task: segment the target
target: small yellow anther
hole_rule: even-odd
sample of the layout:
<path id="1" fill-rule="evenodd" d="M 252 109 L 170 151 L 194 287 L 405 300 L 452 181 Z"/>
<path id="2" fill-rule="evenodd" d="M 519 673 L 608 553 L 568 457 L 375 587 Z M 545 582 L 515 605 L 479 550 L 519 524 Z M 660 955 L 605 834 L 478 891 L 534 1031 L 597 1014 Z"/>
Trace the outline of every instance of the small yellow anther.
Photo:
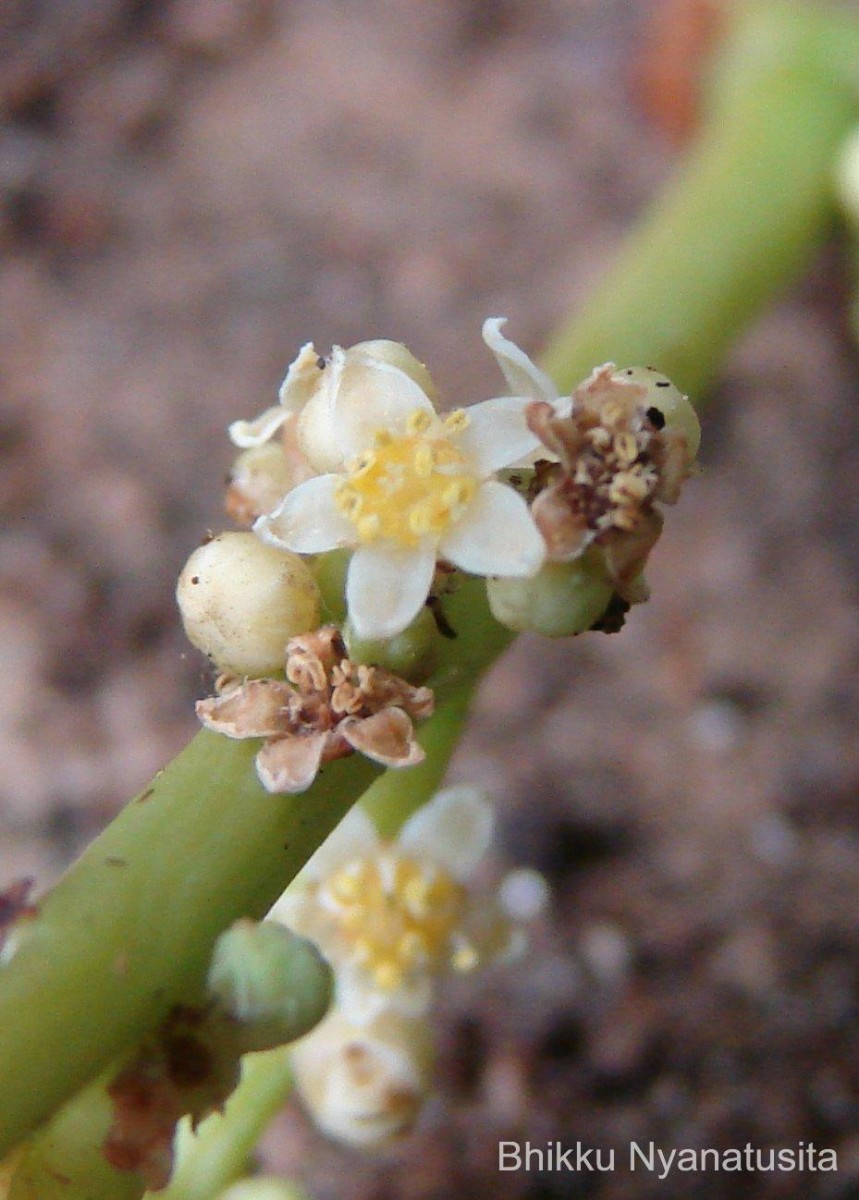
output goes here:
<path id="1" fill-rule="evenodd" d="M 446 430 L 451 433 L 462 432 L 470 423 L 470 417 L 464 409 L 457 409 L 450 412 L 445 418 L 443 423 Z"/>
<path id="2" fill-rule="evenodd" d="M 415 409 L 409 416 L 406 423 L 407 432 L 412 435 L 425 433 L 430 427 L 432 423 L 432 417 L 430 413 L 423 409 Z"/>
<path id="3" fill-rule="evenodd" d="M 373 970 L 373 975 L 376 985 L 383 990 L 393 990 L 401 984 L 403 975 L 401 968 L 397 963 L 389 959 L 384 959 L 376 964 Z"/>
<path id="4" fill-rule="evenodd" d="M 432 447 L 425 442 L 417 447 L 414 457 L 414 465 L 418 477 L 427 478 L 432 474 L 434 463 L 434 457 Z"/>
<path id="5" fill-rule="evenodd" d="M 408 525 L 411 532 L 418 536 L 423 536 L 431 531 L 433 527 L 433 518 L 431 508 L 426 504 L 416 506 L 409 512 L 408 519 Z"/>
<path id="6" fill-rule="evenodd" d="M 360 516 L 356 522 L 356 526 L 359 538 L 363 541 L 370 541 L 374 539 L 379 532 L 381 525 L 381 517 L 376 513 Z"/>

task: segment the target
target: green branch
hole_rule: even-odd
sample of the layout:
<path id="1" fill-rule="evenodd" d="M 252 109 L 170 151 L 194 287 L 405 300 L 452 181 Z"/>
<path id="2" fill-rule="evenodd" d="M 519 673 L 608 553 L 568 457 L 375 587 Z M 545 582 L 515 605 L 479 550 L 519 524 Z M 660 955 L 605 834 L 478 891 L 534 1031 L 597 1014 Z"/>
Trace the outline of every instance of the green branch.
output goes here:
<path id="1" fill-rule="evenodd" d="M 565 389 L 574 385 L 598 363 L 656 365 L 694 398 L 711 382 L 734 338 L 802 269 L 822 239 L 832 204 L 832 165 L 839 144 L 858 118 L 859 22 L 802 6 L 737 6 L 731 31 L 715 76 L 708 123 L 674 179 L 637 229 L 624 241 L 615 266 L 549 348 L 543 364 Z"/>

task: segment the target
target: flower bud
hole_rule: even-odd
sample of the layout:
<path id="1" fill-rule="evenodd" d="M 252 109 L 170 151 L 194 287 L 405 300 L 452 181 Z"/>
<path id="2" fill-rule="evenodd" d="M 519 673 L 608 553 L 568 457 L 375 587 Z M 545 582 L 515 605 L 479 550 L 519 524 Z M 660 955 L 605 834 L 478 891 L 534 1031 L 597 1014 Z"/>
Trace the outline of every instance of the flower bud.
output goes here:
<path id="1" fill-rule="evenodd" d="M 428 372 L 404 346 L 388 341 L 374 341 L 344 350 L 336 348 L 297 418 L 297 446 L 308 462 L 320 473 L 341 472 L 355 455 L 354 446 L 370 447 L 377 430 L 388 427 L 418 407 L 432 413 L 432 403 L 425 388 L 433 388 Z"/>
<path id="2" fill-rule="evenodd" d="M 297 1089 L 319 1128 L 331 1137 L 352 1146 L 368 1148 L 384 1144 L 410 1131 L 419 1115 L 429 1088 L 432 1053 L 431 1031 L 425 1019 L 407 1019 L 387 1010 L 366 1026 L 351 1024 L 336 1007 L 315 1031 L 295 1045 L 290 1054 Z"/>
<path id="3" fill-rule="evenodd" d="M 177 599 L 186 633 L 192 644 L 209 656 L 220 670 L 240 675 L 260 676 L 283 669 L 286 646 L 291 637 L 316 629 L 320 621 L 320 592 L 308 567 L 298 555 L 264 544 L 251 532 L 225 532 L 193 551 L 178 580 Z"/>
<path id="4" fill-rule="evenodd" d="M 406 629 L 389 639 L 373 639 L 359 638 L 350 620 L 346 622 L 343 633 L 349 657 L 353 662 L 372 665 L 381 667 L 412 683 L 421 683 L 429 677 L 435 665 L 439 634 L 432 614 L 425 606 Z"/>
<path id="5" fill-rule="evenodd" d="M 433 401 L 437 399 L 436 387 L 429 371 L 404 344 L 386 339 L 375 339 L 359 343 L 351 348 L 352 352 L 358 352 L 370 358 L 397 368 L 416 382 L 428 397 Z"/>
<path id="6" fill-rule="evenodd" d="M 290 489 L 309 477 L 309 470 L 289 459 L 281 441 L 272 441 L 243 451 L 235 460 L 230 471 L 225 503 L 227 514 L 239 524 L 249 526 L 261 515 L 272 511 Z"/>
<path id="7" fill-rule="evenodd" d="M 599 552 L 593 550 L 570 562 L 549 562 L 532 578 L 492 578 L 487 581 L 487 593 L 491 612 L 501 624 L 519 632 L 529 631 L 551 637 L 570 636 L 589 630 L 606 610 L 614 590 L 602 564 Z"/>
<path id="8" fill-rule="evenodd" d="M 700 445 L 701 433 L 699 418 L 691 403 L 667 377 L 651 367 L 629 367 L 616 370 L 613 377 L 621 381 L 634 383 L 646 388 L 649 394 L 645 403 L 658 411 L 665 418 L 665 428 L 685 435 L 690 464 L 695 458 Z"/>
<path id="9" fill-rule="evenodd" d="M 239 1023 L 238 1039 L 242 1052 L 268 1049 L 291 1042 L 307 1033 L 323 1018 L 330 1004 L 333 985 L 331 969 L 312 943 L 276 923 L 239 920 L 221 935 L 215 944 L 207 981 L 209 991 L 227 1013 Z"/>

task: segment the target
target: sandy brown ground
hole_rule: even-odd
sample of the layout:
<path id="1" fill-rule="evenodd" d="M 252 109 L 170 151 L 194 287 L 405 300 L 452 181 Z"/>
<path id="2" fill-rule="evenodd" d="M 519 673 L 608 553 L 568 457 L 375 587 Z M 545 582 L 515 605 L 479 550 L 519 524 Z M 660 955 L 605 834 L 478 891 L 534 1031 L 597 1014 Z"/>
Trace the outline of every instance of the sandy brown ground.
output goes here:
<path id="1" fill-rule="evenodd" d="M 204 665 L 182 642 L 171 593 L 179 566 L 207 528 L 221 527 L 220 490 L 231 457 L 224 426 L 269 404 L 295 348 L 381 336 L 403 339 L 428 362 L 451 404 L 497 394 L 500 380 L 478 337 L 483 317 L 506 313 L 511 335 L 533 351 L 609 262 L 624 229 L 671 173 L 672 148 L 641 114 L 631 84 L 650 5 L 616 0 L 435 0 L 431 3 L 241 0 L 7 0 L 0 14 L 4 122 L 0 131 L 2 454 L 0 880 L 31 872 L 44 885 L 195 730 L 191 701 L 207 685 Z M 736 349 L 705 417 L 705 474 L 690 487 L 652 562 L 653 603 L 635 612 L 623 634 L 549 646 L 522 640 L 491 678 L 455 766 L 455 778 L 483 783 L 497 795 L 502 831 L 498 863 L 525 862 L 547 872 L 555 896 L 526 968 L 452 986 L 439 1016 L 439 1088 L 418 1133 L 375 1159 L 332 1148 L 290 1107 L 264 1143 L 270 1164 L 301 1179 L 316 1200 L 421 1200 L 450 1195 L 514 1197 L 851 1197 L 859 1186 L 859 860 L 855 568 L 859 436 L 855 353 L 843 329 L 843 254 L 833 246 L 805 282 Z M 620 1170 L 611 1175 L 496 1173 L 499 1138 L 625 1148 L 631 1139 L 671 1147 L 796 1146 L 800 1140 L 838 1149 L 839 1175 L 674 1175 L 662 1183 Z"/>

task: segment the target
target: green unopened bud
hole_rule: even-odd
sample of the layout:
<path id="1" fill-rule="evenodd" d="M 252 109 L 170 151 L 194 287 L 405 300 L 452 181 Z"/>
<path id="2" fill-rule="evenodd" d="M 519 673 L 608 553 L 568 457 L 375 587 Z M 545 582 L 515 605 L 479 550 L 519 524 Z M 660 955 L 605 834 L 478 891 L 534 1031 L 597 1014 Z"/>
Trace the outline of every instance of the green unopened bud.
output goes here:
<path id="1" fill-rule="evenodd" d="M 251 532 L 226 532 L 194 551 L 183 569 L 177 587 L 177 599 L 188 640 L 211 658 L 219 669 L 240 675 L 261 676 L 283 669 L 286 646 L 291 637 L 316 629 L 320 622 L 320 592 L 309 568 L 298 555 L 264 544 Z"/>
<path id="2" fill-rule="evenodd" d="M 333 985 L 331 969 L 312 943 L 276 923 L 239 920 L 221 935 L 215 944 L 207 982 L 209 991 L 239 1024 L 239 1042 L 242 1052 L 268 1049 L 291 1042 L 307 1033 L 322 1019 L 330 1005 Z"/>
<path id="3" fill-rule="evenodd" d="M 658 410 L 665 420 L 665 428 L 684 434 L 686 439 L 690 462 L 697 456 L 701 438 L 700 423 L 696 412 L 689 400 L 668 377 L 649 367 L 629 367 L 616 370 L 615 377 L 623 381 L 632 382 L 647 388 L 649 394 L 646 404 Z"/>
<path id="4" fill-rule="evenodd" d="M 412 683 L 421 683 L 430 676 L 435 666 L 439 636 L 435 620 L 428 608 L 424 608 L 405 630 L 390 639 L 362 639 L 355 633 L 351 620 L 346 622 L 343 633 L 350 659 L 354 662 L 379 666 Z"/>
<path id="5" fill-rule="evenodd" d="M 501 624 L 520 632 L 529 631 L 552 637 L 575 635 L 591 628 L 605 612 L 614 591 L 597 551 L 591 550 L 572 562 L 546 564 L 537 575 L 529 578 L 491 578 L 487 580 L 487 594 L 492 613 Z"/>
<path id="6" fill-rule="evenodd" d="M 218 1200 L 304 1200 L 305 1194 L 294 1184 L 271 1177 L 257 1177 L 239 1181 L 235 1183 L 219 1195 Z"/>
<path id="7" fill-rule="evenodd" d="M 320 554 L 313 560 L 312 567 L 313 574 L 320 591 L 324 622 L 341 625 L 346 618 L 345 585 L 347 572 L 351 556 L 351 551 L 339 549 Z"/>

